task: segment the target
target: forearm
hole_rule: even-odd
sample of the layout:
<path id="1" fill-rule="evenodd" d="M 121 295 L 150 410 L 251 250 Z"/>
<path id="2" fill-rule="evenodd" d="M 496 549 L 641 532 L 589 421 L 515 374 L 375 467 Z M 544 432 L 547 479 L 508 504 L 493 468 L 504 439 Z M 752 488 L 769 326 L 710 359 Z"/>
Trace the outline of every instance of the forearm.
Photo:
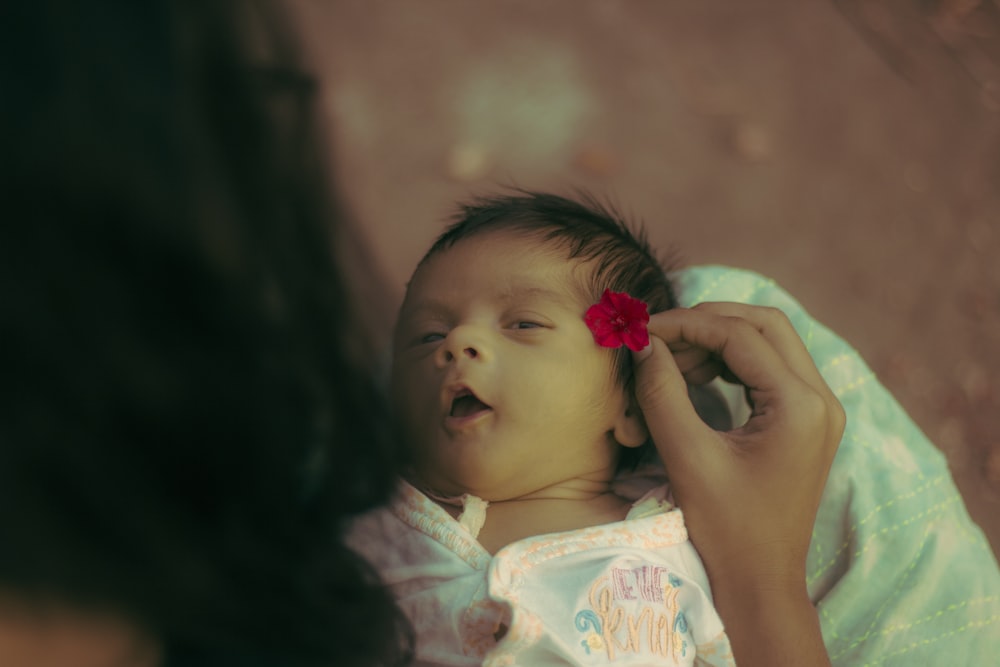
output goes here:
<path id="1" fill-rule="evenodd" d="M 748 582 L 742 586 L 713 586 L 715 604 L 724 623 L 738 667 L 827 667 L 831 664 L 822 638 L 817 611 L 810 601 L 803 585 L 800 590 L 782 590 Z"/>

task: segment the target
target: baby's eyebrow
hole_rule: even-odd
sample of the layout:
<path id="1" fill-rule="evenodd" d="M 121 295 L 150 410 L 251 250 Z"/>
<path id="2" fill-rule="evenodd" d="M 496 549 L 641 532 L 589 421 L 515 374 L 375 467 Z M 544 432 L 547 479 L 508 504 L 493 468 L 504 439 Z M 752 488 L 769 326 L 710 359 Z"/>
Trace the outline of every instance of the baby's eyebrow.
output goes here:
<path id="1" fill-rule="evenodd" d="M 562 303 L 566 301 L 566 295 L 550 288 L 532 285 L 514 285 L 500 290 L 490 298 L 497 298 L 507 303 L 522 301 L 547 301 L 553 303 Z M 447 319 L 452 315 L 453 307 L 445 300 L 429 297 L 407 305 L 400 312 L 398 318 L 399 323 L 417 318 L 438 319 Z"/>
<path id="2" fill-rule="evenodd" d="M 415 304 L 404 306 L 399 315 L 400 322 L 405 318 L 411 318 L 419 316 L 424 317 L 445 317 L 450 313 L 450 309 L 445 302 L 433 299 L 424 299 Z"/>
<path id="3" fill-rule="evenodd" d="M 555 302 L 560 302 L 565 301 L 565 295 L 549 288 L 538 286 L 514 286 L 503 291 L 501 295 L 505 300 L 510 301 L 529 299 L 545 300 Z"/>

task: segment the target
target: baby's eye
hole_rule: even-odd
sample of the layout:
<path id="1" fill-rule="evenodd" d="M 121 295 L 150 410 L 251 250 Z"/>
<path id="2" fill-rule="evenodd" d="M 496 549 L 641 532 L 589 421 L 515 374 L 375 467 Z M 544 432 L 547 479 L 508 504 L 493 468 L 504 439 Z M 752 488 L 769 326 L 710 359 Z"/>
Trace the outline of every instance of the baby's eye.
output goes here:
<path id="1" fill-rule="evenodd" d="M 525 321 L 520 321 L 515 324 L 513 328 L 518 329 L 525 329 L 542 328 L 545 326 L 537 322 Z"/>
<path id="2" fill-rule="evenodd" d="M 418 337 L 418 342 L 421 344 L 427 344 L 441 341 L 445 338 L 445 334 L 435 332 L 431 333 L 424 334 Z"/>

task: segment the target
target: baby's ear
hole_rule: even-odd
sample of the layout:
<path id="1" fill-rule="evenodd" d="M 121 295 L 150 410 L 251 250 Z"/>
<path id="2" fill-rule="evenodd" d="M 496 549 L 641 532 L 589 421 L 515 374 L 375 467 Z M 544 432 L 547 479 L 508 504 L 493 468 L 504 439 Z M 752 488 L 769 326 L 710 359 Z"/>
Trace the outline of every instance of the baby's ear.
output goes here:
<path id="1" fill-rule="evenodd" d="M 641 412 L 632 399 L 626 402 L 622 413 L 615 424 L 614 433 L 615 440 L 621 445 L 627 447 L 638 447 L 644 444 L 650 436 Z"/>

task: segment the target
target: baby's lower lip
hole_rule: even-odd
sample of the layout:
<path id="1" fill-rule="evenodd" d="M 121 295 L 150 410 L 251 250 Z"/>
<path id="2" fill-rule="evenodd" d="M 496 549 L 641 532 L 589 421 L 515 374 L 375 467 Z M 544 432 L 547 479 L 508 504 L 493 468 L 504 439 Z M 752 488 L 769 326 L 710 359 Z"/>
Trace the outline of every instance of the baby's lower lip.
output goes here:
<path id="1" fill-rule="evenodd" d="M 493 413 L 492 408 L 486 408 L 471 414 L 462 416 L 456 416 L 448 415 L 445 419 L 445 425 L 455 427 L 462 426 L 466 426 L 483 418 Z"/>

